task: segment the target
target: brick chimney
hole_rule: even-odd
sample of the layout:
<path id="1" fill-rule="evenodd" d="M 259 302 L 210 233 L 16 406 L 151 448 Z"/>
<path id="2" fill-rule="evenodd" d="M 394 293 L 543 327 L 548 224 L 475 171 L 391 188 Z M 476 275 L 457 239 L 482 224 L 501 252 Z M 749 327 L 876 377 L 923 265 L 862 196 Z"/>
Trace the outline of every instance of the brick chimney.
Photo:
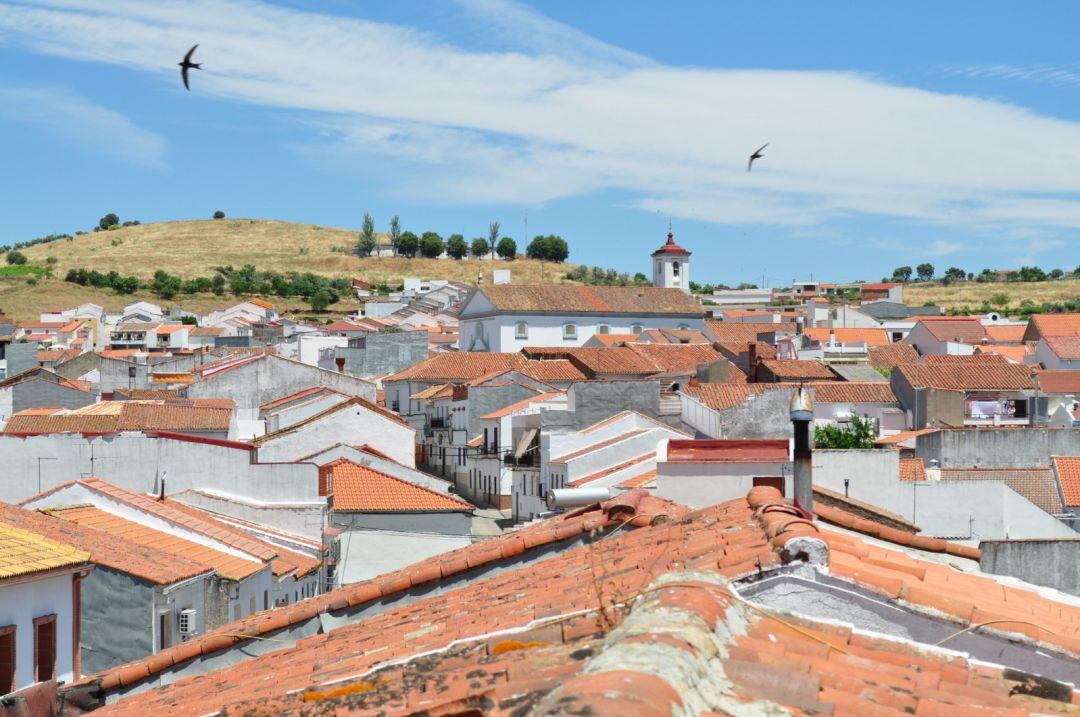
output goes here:
<path id="1" fill-rule="evenodd" d="M 758 364 L 756 342 L 750 341 L 748 344 L 748 376 L 750 382 L 757 382 Z"/>

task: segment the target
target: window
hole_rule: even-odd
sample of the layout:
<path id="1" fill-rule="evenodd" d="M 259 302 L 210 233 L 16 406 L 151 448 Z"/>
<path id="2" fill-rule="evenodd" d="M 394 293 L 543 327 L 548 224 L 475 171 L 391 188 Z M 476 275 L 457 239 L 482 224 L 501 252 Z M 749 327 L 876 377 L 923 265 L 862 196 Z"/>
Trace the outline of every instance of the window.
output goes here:
<path id="1" fill-rule="evenodd" d="M 597 332 L 599 334 L 610 334 L 610 326 L 604 324 L 598 325 Z"/>
<path id="2" fill-rule="evenodd" d="M 680 274 L 680 262 L 676 261 L 672 263 L 672 273 L 674 277 L 678 277 Z"/>
<path id="3" fill-rule="evenodd" d="M 264 607 L 262 608 L 265 610 L 269 609 L 269 604 L 268 591 L 264 589 L 263 598 L 263 603 Z"/>
<path id="4" fill-rule="evenodd" d="M 679 324 L 677 328 L 679 329 L 677 330 L 689 330 L 690 326 L 689 325 L 684 323 L 685 324 Z"/>
<path id="5" fill-rule="evenodd" d="M 563 324 L 563 338 L 566 340 L 576 340 L 577 336 L 577 328 L 575 324 L 571 323 Z"/>
<path id="6" fill-rule="evenodd" d="M 528 324 L 525 322 L 517 322 L 515 325 L 515 338 L 520 339 L 528 339 Z"/>
<path id="7" fill-rule="evenodd" d="M 639 324 L 634 324 L 631 328 L 631 333 L 637 335 L 643 333 L 644 329 L 643 325 Z"/>
<path id="8" fill-rule="evenodd" d="M 15 664 L 16 656 L 15 651 L 16 627 L 12 625 L 0 627 L 0 694 L 7 694 L 15 690 Z"/>
<path id="9" fill-rule="evenodd" d="M 171 629 L 172 612 L 164 612 L 159 615 L 159 650 L 164 650 L 172 644 Z"/>
<path id="10" fill-rule="evenodd" d="M 34 654 L 35 682 L 41 682 L 52 680 L 55 676 L 56 648 L 56 614 L 34 618 Z"/>

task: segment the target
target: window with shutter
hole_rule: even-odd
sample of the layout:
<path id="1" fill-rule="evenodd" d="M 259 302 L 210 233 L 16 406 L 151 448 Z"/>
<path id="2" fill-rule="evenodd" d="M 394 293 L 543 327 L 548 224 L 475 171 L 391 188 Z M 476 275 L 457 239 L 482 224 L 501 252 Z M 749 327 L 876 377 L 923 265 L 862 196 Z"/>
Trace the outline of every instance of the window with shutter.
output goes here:
<path id="1" fill-rule="evenodd" d="M 56 648 L 56 614 L 34 618 L 34 650 L 35 682 L 41 682 L 52 680 L 55 676 Z"/>

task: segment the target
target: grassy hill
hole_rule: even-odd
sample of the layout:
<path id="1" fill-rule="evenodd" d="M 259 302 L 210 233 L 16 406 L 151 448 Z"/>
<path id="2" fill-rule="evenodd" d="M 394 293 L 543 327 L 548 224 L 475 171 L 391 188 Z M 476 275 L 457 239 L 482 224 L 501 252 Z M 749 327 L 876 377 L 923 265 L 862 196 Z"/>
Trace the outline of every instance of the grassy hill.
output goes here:
<path id="1" fill-rule="evenodd" d="M 1014 309 L 1027 300 L 1039 305 L 1045 302 L 1058 302 L 1080 299 L 1080 279 L 1067 279 L 1055 281 L 1033 282 L 996 282 L 992 283 L 962 282 L 945 285 L 938 283 L 911 283 L 905 286 L 905 300 L 909 305 L 920 306 L 927 303 L 942 306 L 947 309 L 966 308 L 976 310 L 985 303 L 991 303 L 994 296 L 1003 295 L 1008 298 L 1006 306 Z"/>
<path id="2" fill-rule="evenodd" d="M 185 279 L 212 275 L 214 266 L 254 264 L 259 270 L 309 272 L 329 277 L 362 278 L 373 283 L 397 286 L 403 277 L 442 278 L 475 284 L 478 272 L 490 283 L 494 268 L 510 268 L 514 283 L 558 283 L 573 264 L 554 265 L 523 258 L 510 262 L 466 259 L 461 261 L 394 257 L 357 257 L 350 253 L 357 240 L 358 230 L 268 220 L 226 219 L 151 223 L 82 235 L 72 239 L 40 244 L 21 250 L 32 264 L 45 266 L 49 257 L 55 257 L 54 279 L 42 279 L 32 287 L 25 277 L 0 277 L 0 309 L 17 320 L 35 320 L 42 309 L 73 306 L 88 300 L 114 310 L 131 300 L 110 290 L 79 286 L 61 281 L 69 268 L 84 268 L 107 272 L 112 270 L 146 280 L 159 268 Z M 146 298 L 164 304 L 179 304 L 198 313 L 228 304 L 230 297 L 216 297 L 210 294 L 181 295 L 170 301 L 161 301 L 140 290 L 133 298 Z M 308 306 L 302 299 L 267 298 L 282 306 L 302 311 Z M 354 310 L 359 304 L 350 299 L 330 308 L 338 313 Z"/>

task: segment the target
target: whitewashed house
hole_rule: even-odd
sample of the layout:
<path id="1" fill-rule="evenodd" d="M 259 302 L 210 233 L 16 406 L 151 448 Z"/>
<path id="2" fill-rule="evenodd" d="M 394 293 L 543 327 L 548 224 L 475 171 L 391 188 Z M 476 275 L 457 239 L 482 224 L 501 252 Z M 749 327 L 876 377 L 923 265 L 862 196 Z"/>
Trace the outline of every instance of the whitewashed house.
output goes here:
<path id="1" fill-rule="evenodd" d="M 765 486 L 777 488 L 785 496 L 793 496 L 793 466 L 789 441 L 785 439 L 760 439 L 726 440 L 704 439 L 700 440 L 674 440 L 665 442 L 658 451 L 656 496 L 696 508 L 701 508 L 745 496 L 752 487 Z"/>
<path id="2" fill-rule="evenodd" d="M 0 571 L 0 693 L 7 694 L 39 682 L 54 680 L 69 683 L 80 676 L 76 647 L 79 619 L 78 583 L 89 574 L 92 567 L 87 553 L 27 531 L 0 523 L 0 551 L 5 556 Z"/>
<path id="3" fill-rule="evenodd" d="M 466 351 L 516 352 L 527 346 L 552 347 L 579 347 L 596 334 L 639 334 L 648 329 L 668 328 L 679 329 L 704 329 L 704 310 L 697 300 L 677 288 L 550 285 L 499 285 L 478 287 L 463 303 L 459 313 L 459 346 Z"/>

